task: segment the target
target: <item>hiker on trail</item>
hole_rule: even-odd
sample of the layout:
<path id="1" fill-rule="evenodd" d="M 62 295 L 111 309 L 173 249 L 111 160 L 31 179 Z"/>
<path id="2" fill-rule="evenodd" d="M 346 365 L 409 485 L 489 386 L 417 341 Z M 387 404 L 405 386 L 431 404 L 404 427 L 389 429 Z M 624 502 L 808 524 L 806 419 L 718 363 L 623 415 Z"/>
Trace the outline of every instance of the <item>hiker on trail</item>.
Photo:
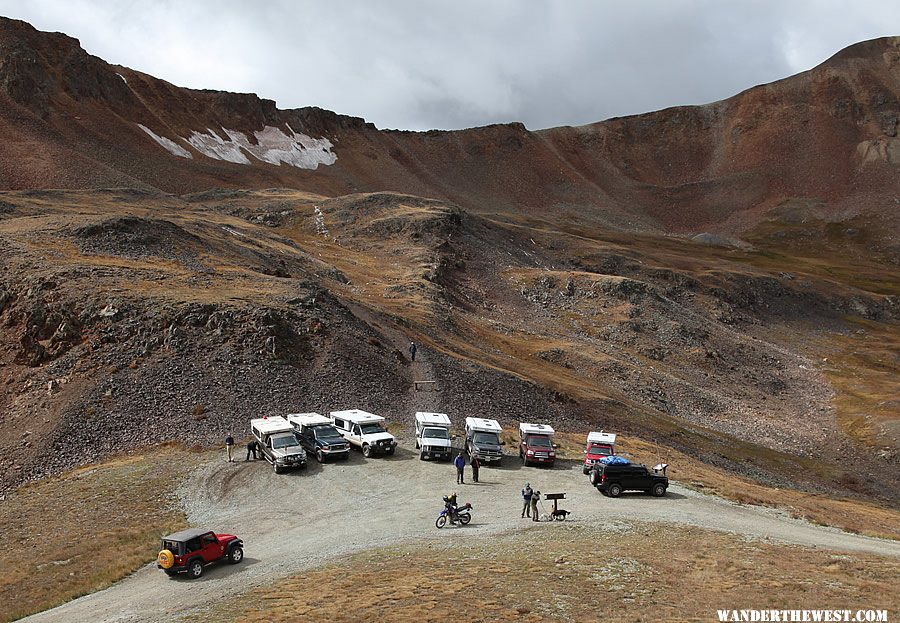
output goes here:
<path id="1" fill-rule="evenodd" d="M 538 507 L 538 503 L 540 500 L 541 491 L 534 491 L 531 500 L 531 507 L 532 521 L 535 522 L 539 521 Z"/>
<path id="2" fill-rule="evenodd" d="M 230 431 L 225 438 L 225 442 L 227 454 L 227 462 L 233 462 L 233 455 L 232 455 L 234 444 L 234 439 Z"/>
<path id="3" fill-rule="evenodd" d="M 472 476 L 475 483 L 479 483 L 479 478 L 480 460 L 477 456 L 473 456 L 470 462 L 472 470 Z"/>
<path id="4" fill-rule="evenodd" d="M 522 517 L 531 516 L 531 503 L 533 496 L 533 491 L 530 486 L 530 483 L 526 483 L 526 484 L 522 491 L 523 502 Z"/>
<path id="5" fill-rule="evenodd" d="M 409 346 L 409 350 L 411 358 L 411 359 L 414 363 L 416 357 L 417 347 L 415 343 L 411 341 Z"/>
<path id="6" fill-rule="evenodd" d="M 457 472 L 457 484 L 464 484 L 464 475 L 465 459 L 462 452 L 459 453 L 455 459 L 454 462 Z"/>
<path id="7" fill-rule="evenodd" d="M 253 459 L 256 460 L 259 458 L 260 447 L 258 441 L 254 439 L 247 444 L 247 452 L 245 462 L 250 460 L 251 453 L 253 455 Z"/>

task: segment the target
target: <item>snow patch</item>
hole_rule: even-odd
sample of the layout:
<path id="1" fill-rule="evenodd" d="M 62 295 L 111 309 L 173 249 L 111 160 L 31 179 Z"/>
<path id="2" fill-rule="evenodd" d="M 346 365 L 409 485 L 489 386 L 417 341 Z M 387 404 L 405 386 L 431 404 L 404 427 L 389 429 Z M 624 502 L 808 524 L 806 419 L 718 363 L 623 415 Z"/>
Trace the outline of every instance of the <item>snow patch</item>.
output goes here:
<path id="1" fill-rule="evenodd" d="M 316 139 L 301 133 L 296 132 L 287 125 L 290 135 L 275 127 L 266 126 L 260 131 L 254 132 L 257 144 L 252 144 L 243 132 L 221 128 L 228 140 L 223 139 L 211 129 L 207 129 L 209 135 L 194 131 L 187 141 L 199 151 L 208 157 L 240 164 L 250 164 L 245 152 L 258 160 L 279 166 L 283 163 L 299 168 L 315 170 L 320 164 L 333 165 L 338 157 L 331 151 L 333 144 L 326 138 Z"/>
<path id="2" fill-rule="evenodd" d="M 118 75 L 123 81 L 127 86 L 128 82 L 127 79 L 121 74 L 117 72 L 116 71 L 116 75 Z"/>
<path id="3" fill-rule="evenodd" d="M 246 235 L 231 228 L 223 225 L 221 228 L 228 233 L 234 236 L 242 237 L 246 238 L 247 236 Z"/>
<path id="4" fill-rule="evenodd" d="M 170 139 L 155 134 L 152 130 L 141 124 L 137 124 L 141 129 L 160 145 L 174 155 L 179 157 L 192 159 L 192 154 L 182 147 Z"/>
<path id="5" fill-rule="evenodd" d="M 187 140 L 193 147 L 205 155 L 211 158 L 239 164 L 250 164 L 250 162 L 242 152 L 240 146 L 230 141 L 226 141 L 217 135 L 214 130 L 208 128 L 209 135 L 193 131 L 191 136 Z"/>

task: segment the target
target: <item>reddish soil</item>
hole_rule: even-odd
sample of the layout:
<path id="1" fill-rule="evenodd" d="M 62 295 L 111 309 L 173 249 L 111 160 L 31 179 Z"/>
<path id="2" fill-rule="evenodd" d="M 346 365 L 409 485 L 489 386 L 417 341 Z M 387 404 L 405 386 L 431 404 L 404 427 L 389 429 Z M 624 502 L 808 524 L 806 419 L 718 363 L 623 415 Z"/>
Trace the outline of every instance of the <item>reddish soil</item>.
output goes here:
<path id="1" fill-rule="evenodd" d="M 621 229 L 692 233 L 707 231 L 737 235 L 752 228 L 773 208 L 792 198 L 816 198 L 827 216 L 892 215 L 900 192 L 898 121 L 900 114 L 900 38 L 884 38 L 853 45 L 810 71 L 703 106 L 675 108 L 583 126 L 531 131 L 516 123 L 453 131 L 405 132 L 380 130 L 362 120 L 314 108 L 278 110 L 273 102 L 253 95 L 186 89 L 88 55 L 74 39 L 58 33 L 41 33 L 26 23 L 0 18 L 0 125 L 0 189 L 150 187 L 180 194 L 216 187 L 249 188 L 287 187 L 328 195 L 387 190 L 443 199 L 480 213 L 513 212 L 541 218 L 606 224 Z M 310 171 L 249 158 L 251 165 L 234 164 L 203 155 L 182 139 L 208 128 L 238 130 L 250 137 L 267 125 L 331 140 L 338 162 Z M 179 144 L 194 156 L 190 160 L 172 155 L 142 131 L 139 123 Z"/>

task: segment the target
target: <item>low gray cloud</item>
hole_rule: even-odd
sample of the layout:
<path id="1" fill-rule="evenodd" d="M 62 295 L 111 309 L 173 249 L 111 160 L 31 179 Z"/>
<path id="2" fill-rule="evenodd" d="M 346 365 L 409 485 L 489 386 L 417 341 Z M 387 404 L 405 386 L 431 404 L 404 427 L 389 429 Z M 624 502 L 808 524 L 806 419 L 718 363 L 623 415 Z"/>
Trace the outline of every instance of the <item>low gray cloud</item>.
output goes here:
<path id="1" fill-rule="evenodd" d="M 677 105 L 706 103 L 810 68 L 847 45 L 867 39 L 899 33 L 900 2 L 878 0 L 861 0 L 851 3 L 816 0 L 723 2 L 719 0 L 686 0 L 610 2 L 582 0 L 457 0 L 451 2 L 331 0 L 327 2 L 281 0 L 258 3 L 230 0 L 159 1 L 43 0 L 0 0 L 0 14 L 28 21 L 41 30 L 58 30 L 80 39 L 86 50 L 108 61 L 140 70 L 182 86 L 251 92 L 276 100 L 280 108 L 315 106 L 363 117 L 381 127 L 412 129 L 449 129 L 520 120 L 530 128 L 580 124 Z"/>

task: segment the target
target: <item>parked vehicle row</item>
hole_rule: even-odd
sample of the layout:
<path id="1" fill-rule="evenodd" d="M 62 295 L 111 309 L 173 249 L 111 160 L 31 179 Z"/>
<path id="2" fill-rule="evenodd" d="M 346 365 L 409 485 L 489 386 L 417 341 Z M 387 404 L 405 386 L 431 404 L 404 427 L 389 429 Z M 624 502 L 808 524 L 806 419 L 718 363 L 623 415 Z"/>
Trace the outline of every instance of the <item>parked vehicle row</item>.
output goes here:
<path id="1" fill-rule="evenodd" d="M 347 460 L 351 446 L 357 446 L 365 457 L 394 454 L 398 441 L 384 428 L 385 417 L 357 409 L 330 412 L 328 417 L 314 412 L 289 414 L 286 418 L 279 416 L 251 419 L 251 431 L 263 456 L 278 474 L 287 469 L 306 467 L 309 453 L 321 463 L 331 460 Z M 446 413 L 416 412 L 415 417 L 415 444 L 421 460 L 450 460 L 454 453 L 450 417 Z M 478 457 L 483 464 L 501 463 L 503 455 L 502 426 L 494 419 L 467 417 L 465 421 L 465 452 L 471 457 Z M 518 456 L 524 465 L 554 466 L 558 446 L 553 442 L 554 428 L 547 424 L 523 422 L 519 424 Z M 616 435 L 602 431 L 588 433 L 582 473 L 591 475 L 593 485 L 603 483 L 604 459 L 615 456 Z M 615 492 L 633 488 L 628 478 L 619 478 L 617 473 Z M 651 483 L 648 487 L 634 486 L 656 491 Z M 608 492 L 606 484 L 601 491 Z"/>
<path id="2" fill-rule="evenodd" d="M 281 416 L 265 417 L 251 420 L 251 431 L 264 458 L 271 463 L 276 474 L 288 469 L 306 467 L 308 454 L 312 454 L 320 464 L 330 460 L 347 460 L 351 445 L 359 447 L 365 457 L 369 457 L 375 454 L 394 454 L 397 443 L 393 436 L 385 430 L 383 417 L 360 410 L 332 411 L 329 418 L 314 412 L 289 414 L 286 418 Z"/>

